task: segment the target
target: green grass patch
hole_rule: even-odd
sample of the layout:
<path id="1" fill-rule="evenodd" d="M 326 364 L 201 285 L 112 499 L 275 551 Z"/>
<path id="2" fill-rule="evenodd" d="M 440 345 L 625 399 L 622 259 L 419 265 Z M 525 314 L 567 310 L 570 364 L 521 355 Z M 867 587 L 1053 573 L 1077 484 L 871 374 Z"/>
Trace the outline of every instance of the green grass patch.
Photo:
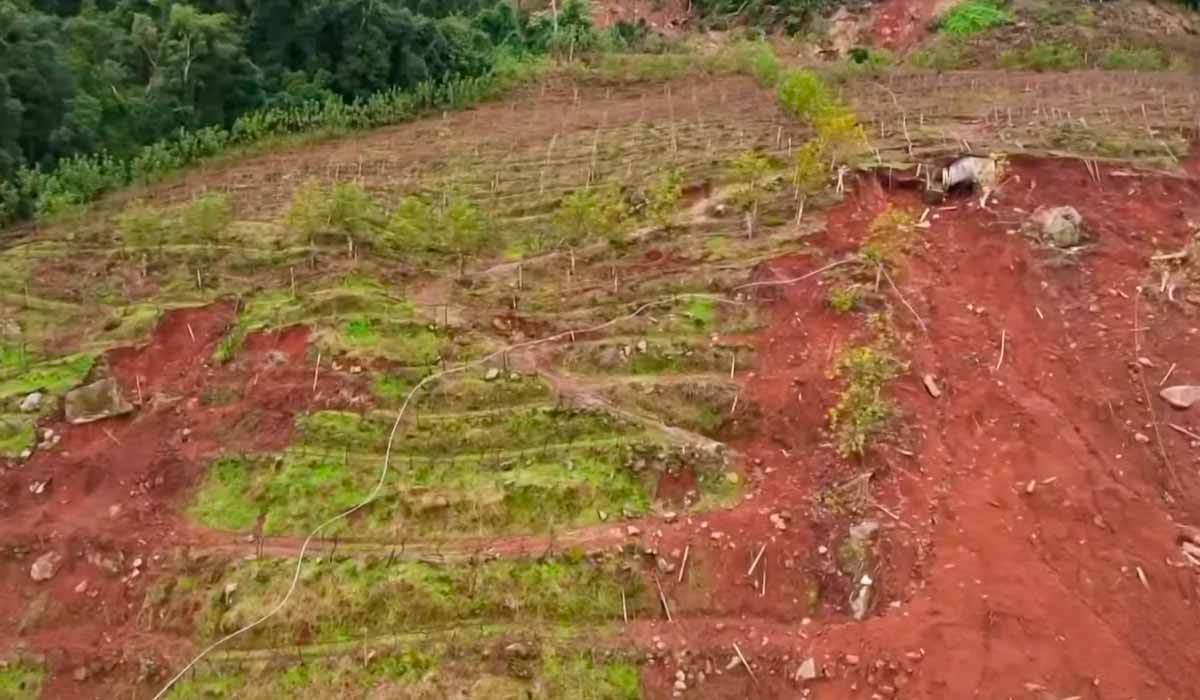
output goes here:
<path id="1" fill-rule="evenodd" d="M 18 457 L 23 450 L 33 447 L 35 438 L 35 416 L 28 414 L 0 414 L 0 457 Z"/>
<path id="2" fill-rule="evenodd" d="M 79 385 L 91 370 L 95 362 L 95 356 L 88 354 L 75 354 L 33 365 L 23 370 L 18 369 L 9 373 L 9 377 L 0 380 L 0 399 L 26 395 L 35 391 L 40 391 L 55 394 L 64 392 Z"/>
<path id="3" fill-rule="evenodd" d="M 1012 49 L 1001 54 L 1001 65 L 1009 70 L 1057 71 L 1066 71 L 1079 69 L 1085 66 L 1084 56 L 1080 50 L 1072 45 L 1061 43 L 1040 43 L 1023 49 Z"/>
<path id="4" fill-rule="evenodd" d="M 712 300 L 706 299 L 694 299 L 687 304 L 685 314 L 699 328 L 705 330 L 711 329 L 716 316 L 715 304 Z"/>
<path id="5" fill-rule="evenodd" d="M 952 8 L 943 15 L 938 24 L 940 32 L 954 36 L 970 36 L 1006 24 L 1010 21 L 1010 16 L 998 0 L 965 0 Z"/>
<path id="6" fill-rule="evenodd" d="M 659 383 L 652 379 L 645 382 L 618 383 L 605 392 L 606 396 L 620 404 L 654 416 L 669 425 L 681 427 L 715 439 L 732 437 L 728 430 L 732 418 L 745 416 L 750 403 L 738 400 L 735 407 L 735 400 L 740 391 L 737 383 L 717 381 L 713 382 Z"/>
<path id="7" fill-rule="evenodd" d="M 395 633 L 470 624 L 518 624 L 524 627 L 597 624 L 621 619 L 621 592 L 625 593 L 631 616 L 639 614 L 648 604 L 637 568 L 620 556 L 595 559 L 564 555 L 537 560 L 495 560 L 473 564 L 439 565 L 381 558 L 305 561 L 292 602 L 270 621 L 233 642 L 238 647 L 331 643 Z M 281 597 L 291 582 L 295 565 L 289 558 L 233 562 L 209 571 L 202 586 L 185 593 L 168 577 L 148 591 L 144 606 L 154 619 L 172 618 L 162 624 L 197 630 L 203 641 L 242 627 Z"/>
<path id="8" fill-rule="evenodd" d="M 1154 48 L 1138 49 L 1116 48 L 1105 53 L 1100 59 L 1100 68 L 1111 71 L 1156 71 L 1167 70 L 1169 63 L 1167 57 L 1161 50 Z"/>
<path id="9" fill-rule="evenodd" d="M 550 637 L 537 641 L 522 633 L 520 655 L 503 651 L 509 642 L 493 629 L 459 634 L 444 640 L 434 636 L 422 642 L 371 645 L 370 655 L 307 656 L 301 663 L 291 659 L 256 670 L 228 670 L 220 666 L 208 667 L 176 686 L 167 697 L 171 700 L 210 698 L 238 698 L 242 700 L 276 700 L 300 693 L 315 700 L 340 700 L 347 697 L 394 697 L 411 699 L 455 698 L 549 700 L 635 700 L 640 697 L 640 669 L 636 662 L 615 655 L 576 648 L 571 639 Z"/>
<path id="10" fill-rule="evenodd" d="M 571 347 L 566 349 L 562 358 L 564 366 L 573 371 L 588 373 L 618 373 L 640 375 L 678 373 L 713 373 L 728 372 L 732 364 L 737 371 L 750 369 L 754 362 L 754 349 L 747 345 L 712 345 L 704 341 L 675 338 L 648 337 L 640 339 L 602 341 L 582 348 Z"/>
<path id="11" fill-rule="evenodd" d="M 44 670 L 40 667 L 25 662 L 15 661 L 0 662 L 0 700 L 34 700 L 41 696 L 41 689 L 44 677 Z"/>

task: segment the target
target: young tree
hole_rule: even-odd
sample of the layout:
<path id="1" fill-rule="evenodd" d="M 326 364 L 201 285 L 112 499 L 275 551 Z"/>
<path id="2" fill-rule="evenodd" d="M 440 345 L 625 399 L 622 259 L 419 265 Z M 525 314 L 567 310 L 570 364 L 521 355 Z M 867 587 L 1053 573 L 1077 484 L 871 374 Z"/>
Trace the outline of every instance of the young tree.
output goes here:
<path id="1" fill-rule="evenodd" d="M 621 228 L 627 215 L 627 209 L 624 202 L 616 191 L 610 188 L 578 190 L 564 197 L 554 215 L 554 222 L 561 236 L 560 243 L 572 247 L 590 238 L 603 237 L 615 245 L 621 242 Z"/>
<path id="2" fill-rule="evenodd" d="M 185 231 L 199 240 L 219 244 L 221 235 L 233 220 L 232 205 L 227 195 L 215 193 L 202 195 L 194 198 L 183 213 L 183 226 Z"/>
<path id="3" fill-rule="evenodd" d="M 323 232 L 337 233 L 346 237 L 348 256 L 353 257 L 358 247 L 374 239 L 379 228 L 380 213 L 367 192 L 357 183 L 337 183 L 327 190 L 317 182 L 309 180 L 294 193 L 287 220 L 288 226 L 311 239 Z"/>
<path id="4" fill-rule="evenodd" d="M 674 221 L 674 214 L 683 193 L 683 181 L 680 173 L 676 168 L 663 173 L 651 183 L 647 192 L 647 214 L 655 224 L 665 229 L 669 229 Z"/>
<path id="5" fill-rule="evenodd" d="M 801 223 L 808 197 L 822 189 L 826 182 L 826 171 L 824 150 L 820 142 L 814 140 L 807 143 L 796 151 L 794 156 L 793 183 L 798 204 L 796 223 Z"/>
<path id="6" fill-rule="evenodd" d="M 466 259 L 484 249 L 489 243 L 483 214 L 477 205 L 464 197 L 448 197 L 440 206 L 431 204 L 427 200 L 417 196 L 408 196 L 403 199 L 393 214 L 389 223 L 391 242 L 402 250 L 411 251 L 430 251 L 453 254 L 458 258 L 459 276 L 463 274 Z"/>
<path id="7" fill-rule="evenodd" d="M 759 206 L 765 190 L 765 181 L 772 168 L 771 162 L 767 156 L 755 151 L 749 151 L 739 156 L 731 162 L 729 169 L 732 179 L 742 187 L 735 197 L 747 213 L 748 219 L 747 234 L 751 237 L 757 224 Z"/>

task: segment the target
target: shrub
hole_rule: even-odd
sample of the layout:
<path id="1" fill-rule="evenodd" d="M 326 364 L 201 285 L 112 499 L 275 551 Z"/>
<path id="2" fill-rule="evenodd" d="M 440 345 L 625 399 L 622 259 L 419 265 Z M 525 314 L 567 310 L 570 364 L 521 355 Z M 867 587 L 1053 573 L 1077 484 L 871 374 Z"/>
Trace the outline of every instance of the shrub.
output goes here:
<path id="1" fill-rule="evenodd" d="M 1101 59 L 1100 65 L 1104 70 L 1119 71 L 1152 71 L 1165 70 L 1168 66 L 1168 61 L 1163 52 L 1155 48 L 1139 49 L 1132 49 L 1116 48 L 1105 53 Z"/>
<path id="2" fill-rule="evenodd" d="M 673 169 L 665 172 L 650 184 L 647 193 L 647 213 L 650 219 L 657 225 L 663 228 L 669 228 L 673 222 L 675 211 L 683 194 L 682 176 L 678 170 Z"/>
<path id="3" fill-rule="evenodd" d="M 1018 49 L 1005 52 L 1001 57 L 1001 63 L 1005 68 L 1041 71 L 1070 70 L 1081 68 L 1085 64 L 1082 55 L 1078 49 L 1070 45 L 1049 43 L 1051 44 L 1038 44 L 1022 50 Z"/>
<path id="4" fill-rule="evenodd" d="M 908 59 L 915 67 L 929 70 L 942 71 L 954 70 L 964 68 L 969 62 L 965 51 L 961 44 L 955 41 L 944 41 L 926 49 L 913 52 Z"/>
<path id="5" fill-rule="evenodd" d="M 851 282 L 851 284 L 834 286 L 829 289 L 827 297 L 830 307 L 838 313 L 843 314 L 849 313 L 857 309 L 864 296 L 863 286 Z"/>
<path id="6" fill-rule="evenodd" d="M 866 240 L 862 248 L 862 254 L 866 261 L 878 265 L 894 263 L 910 247 L 915 236 L 915 220 L 910 212 L 890 206 L 873 220 Z"/>
<path id="7" fill-rule="evenodd" d="M 233 216 L 231 203 L 227 195 L 219 194 L 209 194 L 196 197 L 188 206 L 183 213 L 183 225 L 185 232 L 196 239 L 216 243 L 220 241 L 221 234 L 232 221 Z"/>
<path id="8" fill-rule="evenodd" d="M 939 22 L 939 28 L 942 32 L 956 36 L 967 36 L 979 33 L 992 28 L 1006 24 L 1010 21 L 1010 17 L 997 0 L 965 0 L 948 11 Z"/>
<path id="9" fill-rule="evenodd" d="M 143 248 L 161 244 L 163 240 L 163 235 L 166 229 L 163 210 L 140 200 L 127 206 L 116 218 L 117 228 L 126 246 Z"/>
<path id="10" fill-rule="evenodd" d="M 826 86 L 814 72 L 803 70 L 795 70 L 786 72 L 780 81 L 778 92 L 779 101 L 784 110 L 795 117 L 812 119 L 829 108 L 833 100 Z"/>
<path id="11" fill-rule="evenodd" d="M 835 450 L 844 458 L 863 455 L 871 438 L 883 431 L 894 414 L 893 404 L 881 394 L 885 385 L 906 369 L 905 365 L 885 348 L 876 346 L 861 346 L 842 352 L 836 360 L 832 378 L 842 380 L 842 389 L 838 403 L 829 410 L 829 429 L 835 440 Z"/>
<path id="12" fill-rule="evenodd" d="M 560 234 L 562 243 L 572 246 L 595 237 L 604 237 L 614 244 L 620 243 L 620 231 L 627 214 L 625 203 L 613 188 L 599 188 L 588 190 L 577 190 L 564 197 L 554 215 L 554 222 Z"/>

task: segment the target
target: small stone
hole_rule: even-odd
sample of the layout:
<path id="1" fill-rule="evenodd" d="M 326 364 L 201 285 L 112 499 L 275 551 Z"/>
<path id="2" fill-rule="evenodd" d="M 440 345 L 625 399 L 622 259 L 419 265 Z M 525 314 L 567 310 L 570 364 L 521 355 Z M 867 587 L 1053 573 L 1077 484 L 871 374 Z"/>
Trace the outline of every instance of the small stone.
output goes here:
<path id="1" fill-rule="evenodd" d="M 807 681 L 816 679 L 817 675 L 816 667 L 814 658 L 810 657 L 804 660 L 797 671 L 796 678 Z"/>
<path id="2" fill-rule="evenodd" d="M 860 658 L 856 655 L 848 654 L 844 656 L 844 661 L 849 665 L 856 665 L 860 662 Z"/>
<path id="3" fill-rule="evenodd" d="M 648 347 L 647 341 L 643 339 L 639 341 L 636 345 L 637 350 L 640 352 L 646 352 Z"/>
<path id="4" fill-rule="evenodd" d="M 1134 434 L 1134 438 L 1138 443 L 1145 444 L 1149 444 L 1150 440 L 1149 436 L 1139 432 Z"/>
<path id="5" fill-rule="evenodd" d="M 1142 356 L 1137 358 L 1137 362 L 1142 366 L 1148 368 L 1154 368 L 1154 363 L 1150 358 Z"/>
<path id="6" fill-rule="evenodd" d="M 936 381 L 934 375 L 930 374 L 924 374 L 923 381 L 924 385 L 928 393 L 935 399 L 940 398 L 942 392 Z"/>
<path id="7" fill-rule="evenodd" d="M 1083 219 L 1077 210 L 1069 206 L 1058 207 L 1040 207 L 1032 214 L 1030 222 L 1044 242 L 1062 248 L 1068 248 L 1080 245 L 1083 236 L 1082 231 Z"/>
<path id="8" fill-rule="evenodd" d="M 686 690 L 688 686 L 684 680 L 676 680 L 674 684 L 674 689 L 681 692 Z"/>
<path id="9" fill-rule="evenodd" d="M 629 536 L 636 536 L 640 534 L 640 530 L 637 526 L 629 525 L 626 529 L 626 534 Z"/>
<path id="10" fill-rule="evenodd" d="M 19 452 L 19 459 L 23 461 L 30 459 L 33 453 L 31 449 L 27 448 Z"/>
<path id="11" fill-rule="evenodd" d="M 82 580 L 75 586 L 74 591 L 77 595 L 86 592 L 88 585 L 87 579 Z"/>
<path id="12" fill-rule="evenodd" d="M 89 669 L 85 666 L 80 666 L 73 671 L 72 678 L 78 682 L 86 681 L 89 676 Z"/>
<path id="13" fill-rule="evenodd" d="M 25 397 L 20 403 L 19 406 L 20 411 L 30 413 L 38 411 L 41 405 L 44 395 L 40 392 L 33 392 Z"/>
<path id="14" fill-rule="evenodd" d="M 1172 406 L 1182 410 L 1190 408 L 1194 404 L 1200 403 L 1200 386 L 1192 385 L 1179 385 L 1166 388 L 1160 392 L 1160 396 Z"/>
<path id="15" fill-rule="evenodd" d="M 501 370 L 498 368 L 493 367 L 488 369 L 484 376 L 485 381 L 494 381 L 500 376 Z"/>
<path id="16" fill-rule="evenodd" d="M 35 581 L 43 581 L 48 580 L 54 577 L 61 566 L 63 556 L 57 552 L 52 551 L 42 555 L 32 565 L 30 573 L 31 578 Z"/>
<path id="17" fill-rule="evenodd" d="M 685 680 L 686 676 L 685 672 L 681 669 L 677 670 L 675 676 L 676 680 Z"/>

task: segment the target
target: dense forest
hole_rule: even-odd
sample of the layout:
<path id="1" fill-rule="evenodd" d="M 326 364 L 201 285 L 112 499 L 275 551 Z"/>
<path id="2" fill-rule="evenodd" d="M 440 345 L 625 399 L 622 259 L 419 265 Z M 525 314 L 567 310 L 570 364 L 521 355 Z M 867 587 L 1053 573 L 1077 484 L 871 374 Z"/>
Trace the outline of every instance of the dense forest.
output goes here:
<path id="1" fill-rule="evenodd" d="M 563 46 L 594 42 L 596 35 L 585 0 L 569 0 L 555 13 L 530 14 L 503 0 L 15 0 L 0 0 L 0 221 L 33 214 L 39 200 L 58 193 L 75 203 L 136 176 L 133 167 L 161 162 L 168 166 L 190 160 L 175 141 L 190 141 L 189 150 L 205 150 L 205 142 L 217 142 L 210 151 L 241 134 L 231 132 L 239 117 L 265 114 L 272 122 L 295 121 L 295 114 L 321 104 L 325 113 L 364 103 L 385 90 L 410 91 L 486 75 L 502 60 L 519 60 Z M 74 168 L 93 183 L 47 181 L 47 174 L 81 158 Z"/>

